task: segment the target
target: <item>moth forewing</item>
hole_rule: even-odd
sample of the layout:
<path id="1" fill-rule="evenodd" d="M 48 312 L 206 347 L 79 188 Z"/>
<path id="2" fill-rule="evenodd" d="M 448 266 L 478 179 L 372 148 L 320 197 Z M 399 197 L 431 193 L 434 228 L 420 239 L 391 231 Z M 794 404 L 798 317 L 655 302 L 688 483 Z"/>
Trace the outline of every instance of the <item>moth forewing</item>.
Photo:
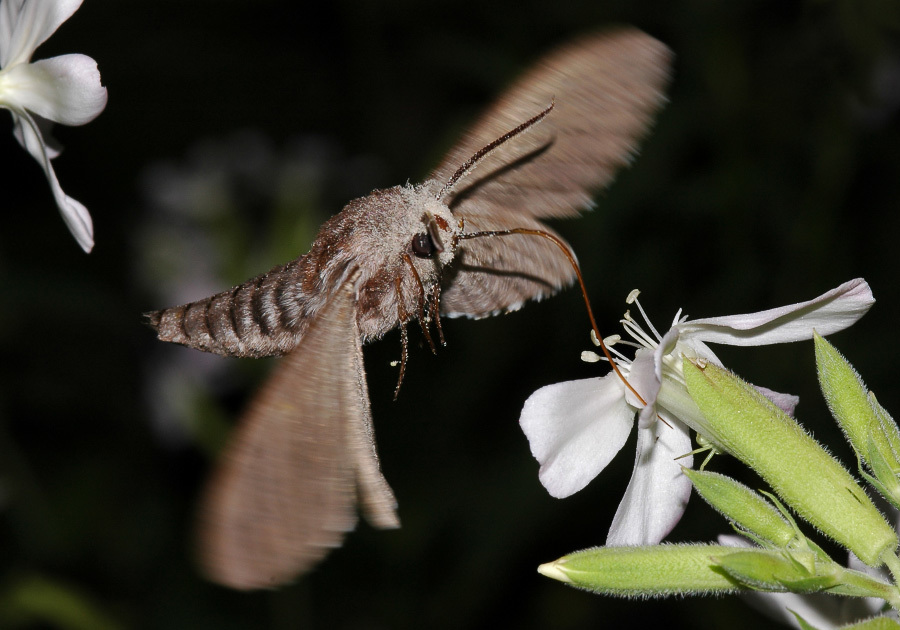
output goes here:
<path id="1" fill-rule="evenodd" d="M 665 45 L 643 32 L 627 28 L 580 38 L 542 58 L 498 99 L 462 138 L 430 176 L 428 186 L 437 192 L 466 158 L 554 102 L 554 109 L 539 124 L 516 136 L 488 155 L 447 196 L 446 200 L 455 217 L 463 219 L 468 231 L 540 226 L 536 219 L 573 216 L 591 205 L 594 194 L 611 182 L 618 169 L 630 163 L 636 154 L 639 140 L 648 131 L 652 117 L 665 101 L 664 90 L 670 74 L 671 53 Z M 544 297 L 573 281 L 575 275 L 558 248 L 541 238 L 518 236 L 507 238 L 484 238 L 468 240 L 460 245 L 455 273 L 449 275 L 442 296 L 442 309 L 446 314 L 480 316 L 516 308 L 528 299 Z"/>
<path id="2" fill-rule="evenodd" d="M 592 201 L 593 193 L 610 183 L 618 169 L 628 164 L 637 153 L 639 139 L 647 133 L 653 116 L 665 101 L 664 88 L 670 76 L 671 51 L 658 40 L 636 29 L 627 28 L 580 37 L 550 53 L 517 79 L 447 154 L 429 178 L 433 189 L 443 184 L 465 160 L 487 144 L 554 103 L 554 109 L 544 120 L 485 158 L 473 173 L 451 192 L 448 201 L 453 214 L 490 214 L 495 207 L 539 217 L 574 216 Z"/>
<path id="3" fill-rule="evenodd" d="M 363 480 L 364 502 L 377 506 L 378 527 L 398 526 L 393 496 L 379 469 L 369 418 L 369 403 L 362 371 L 359 334 L 356 324 L 356 289 L 352 279 L 343 284 L 310 326 L 297 348 L 286 356 L 250 404 L 209 485 L 200 513 L 198 542 L 201 565 L 212 580 L 237 589 L 269 588 L 286 582 L 313 566 L 332 548 L 341 545 L 344 533 L 355 527 L 357 480 Z"/>

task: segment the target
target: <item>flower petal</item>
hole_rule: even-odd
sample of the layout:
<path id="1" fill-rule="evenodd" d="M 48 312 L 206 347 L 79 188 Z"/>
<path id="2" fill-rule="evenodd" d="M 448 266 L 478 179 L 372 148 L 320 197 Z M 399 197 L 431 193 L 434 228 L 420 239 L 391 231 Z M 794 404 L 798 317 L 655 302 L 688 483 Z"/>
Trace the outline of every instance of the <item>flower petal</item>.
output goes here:
<path id="1" fill-rule="evenodd" d="M 0 5 L 0 67 L 5 68 L 30 61 L 31 56 L 37 47 L 53 34 L 82 4 L 82 0 L 25 1 L 21 0 L 4 0 Z"/>
<path id="2" fill-rule="evenodd" d="M 844 329 L 856 322 L 867 312 L 874 302 L 870 288 L 863 279 L 855 279 L 809 301 L 750 314 L 700 319 L 678 324 L 683 338 L 687 335 L 708 342 L 744 346 L 766 345 L 811 339 L 813 330 L 824 336 Z"/>
<path id="3" fill-rule="evenodd" d="M 0 74 L 0 104 L 15 109 L 24 109 L 32 112 L 43 118 L 66 125 L 80 125 L 89 122 L 103 110 L 107 101 L 107 91 L 101 84 L 100 75 L 95 61 L 86 55 L 70 54 L 28 64 L 19 64 Z"/>
<path id="4" fill-rule="evenodd" d="M 654 406 L 660 389 L 661 379 L 657 370 L 657 354 L 647 349 L 638 349 L 635 354 L 635 358 L 629 368 L 627 379 L 629 383 L 640 395 L 643 400 L 638 400 L 630 390 L 626 390 L 626 400 L 632 406 L 638 408 L 646 406 L 650 407 Z"/>
<path id="5" fill-rule="evenodd" d="M 30 114 L 24 111 L 14 112 L 14 116 L 21 133 L 24 146 L 35 158 L 43 168 L 55 200 L 62 216 L 70 231 L 84 251 L 89 253 L 94 245 L 92 221 L 89 213 L 84 205 L 64 193 L 60 185 L 53 169 L 37 124 Z"/>
<path id="6" fill-rule="evenodd" d="M 647 428 L 638 430 L 638 444 L 634 470 L 626 492 L 617 510 L 607 538 L 606 545 L 615 546 L 657 544 L 666 536 L 680 519 L 687 505 L 691 490 L 691 483 L 681 470 L 682 466 L 691 466 L 693 456 L 681 457 L 692 450 L 688 428 L 673 418 L 666 417 L 669 426 L 659 421 Z"/>
<path id="7" fill-rule="evenodd" d="M 52 160 L 60 155 L 62 151 L 62 146 L 51 134 L 54 123 L 41 117 L 33 116 L 34 121 L 38 128 L 39 134 L 43 141 L 43 148 L 48 158 Z M 13 113 L 14 126 L 13 131 L 14 136 L 21 146 L 27 150 L 28 148 L 26 143 L 25 130 L 27 126 L 23 125 L 20 117 Z M 43 158 L 39 155 L 34 157 L 39 160 Z"/>
<path id="8" fill-rule="evenodd" d="M 782 393 L 757 385 L 753 385 L 756 389 L 770 400 L 783 411 L 793 418 L 796 407 L 799 403 L 799 396 Z"/>
<path id="9" fill-rule="evenodd" d="M 677 345 L 681 332 L 679 327 L 675 325 L 667 331 L 658 344 L 654 351 L 654 367 L 656 379 L 661 382 L 662 378 L 663 360 L 664 356 L 674 351 Z"/>
<path id="10" fill-rule="evenodd" d="M 630 432 L 635 411 L 626 404 L 623 391 L 624 386 L 613 372 L 604 377 L 565 382 L 543 387 L 530 396 L 524 405 L 520 419 L 522 429 L 529 441 L 532 453 L 541 465 L 539 476 L 541 482 L 552 496 L 559 498 L 567 497 L 583 488 L 602 471 L 624 444 Z"/>

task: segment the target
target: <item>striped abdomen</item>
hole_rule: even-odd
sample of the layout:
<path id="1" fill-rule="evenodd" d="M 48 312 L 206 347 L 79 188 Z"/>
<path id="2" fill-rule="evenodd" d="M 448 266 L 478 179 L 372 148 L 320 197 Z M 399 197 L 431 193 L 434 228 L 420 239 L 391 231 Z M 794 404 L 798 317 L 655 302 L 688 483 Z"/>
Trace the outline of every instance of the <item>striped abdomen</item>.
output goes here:
<path id="1" fill-rule="evenodd" d="M 222 355 L 246 357 L 258 357 L 284 355 L 296 346 L 309 324 L 310 319 L 324 304 L 328 293 L 311 266 L 308 254 L 230 289 L 200 301 L 145 314 L 150 324 L 157 330 L 159 339 Z"/>

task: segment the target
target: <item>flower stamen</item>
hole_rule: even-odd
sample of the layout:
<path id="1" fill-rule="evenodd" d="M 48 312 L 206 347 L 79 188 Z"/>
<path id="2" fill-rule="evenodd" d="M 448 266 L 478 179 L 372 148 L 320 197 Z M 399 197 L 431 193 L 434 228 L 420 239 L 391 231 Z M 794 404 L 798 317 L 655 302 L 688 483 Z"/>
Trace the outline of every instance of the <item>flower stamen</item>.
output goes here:
<path id="1" fill-rule="evenodd" d="M 643 308 L 638 299 L 640 292 L 639 290 L 633 290 L 626 299 L 626 303 L 636 305 L 647 326 L 659 342 L 662 340 L 662 336 L 655 328 Z"/>
<path id="2" fill-rule="evenodd" d="M 638 322 L 637 322 L 630 316 L 630 312 L 626 312 L 625 317 L 619 321 L 628 334 L 644 348 L 655 348 L 659 343 L 654 339 L 645 332 Z"/>

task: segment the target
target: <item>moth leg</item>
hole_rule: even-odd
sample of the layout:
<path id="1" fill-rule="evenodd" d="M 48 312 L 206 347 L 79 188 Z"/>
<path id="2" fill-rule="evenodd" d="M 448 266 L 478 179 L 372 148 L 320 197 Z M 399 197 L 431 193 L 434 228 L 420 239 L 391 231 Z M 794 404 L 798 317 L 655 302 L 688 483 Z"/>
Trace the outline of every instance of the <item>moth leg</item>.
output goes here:
<path id="1" fill-rule="evenodd" d="M 432 290 L 432 298 L 430 306 L 431 316 L 436 326 L 441 346 L 447 346 L 443 333 L 440 316 L 440 293 L 441 283 L 440 280 L 434 284 Z"/>
<path id="2" fill-rule="evenodd" d="M 423 284 L 419 275 L 409 255 L 404 253 L 403 258 L 407 263 L 412 271 L 413 276 L 419 290 L 417 303 L 418 309 L 418 318 L 424 335 L 428 343 L 433 354 L 436 354 L 436 348 L 430 333 L 428 326 L 428 320 L 426 320 L 424 308 L 425 297 L 425 292 Z M 398 285 L 398 302 L 400 298 L 399 291 L 399 282 Z"/>
<path id="3" fill-rule="evenodd" d="M 394 393 L 393 399 L 397 400 L 402 383 L 405 375 L 406 365 L 408 357 L 408 336 L 406 324 L 408 320 L 408 316 L 403 305 L 401 290 L 401 279 L 398 275 L 396 282 L 398 313 L 401 343 L 401 357 L 398 381 Z"/>

